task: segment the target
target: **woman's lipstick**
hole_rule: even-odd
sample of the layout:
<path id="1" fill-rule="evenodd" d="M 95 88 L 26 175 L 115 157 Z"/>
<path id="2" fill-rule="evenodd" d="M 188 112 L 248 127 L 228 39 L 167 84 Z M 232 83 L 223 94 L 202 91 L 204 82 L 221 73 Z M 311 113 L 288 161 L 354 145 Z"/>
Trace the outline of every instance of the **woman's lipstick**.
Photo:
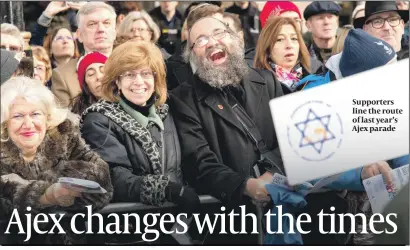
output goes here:
<path id="1" fill-rule="evenodd" d="M 25 137 L 30 137 L 34 135 L 36 133 L 34 132 L 24 132 L 20 134 Z"/>

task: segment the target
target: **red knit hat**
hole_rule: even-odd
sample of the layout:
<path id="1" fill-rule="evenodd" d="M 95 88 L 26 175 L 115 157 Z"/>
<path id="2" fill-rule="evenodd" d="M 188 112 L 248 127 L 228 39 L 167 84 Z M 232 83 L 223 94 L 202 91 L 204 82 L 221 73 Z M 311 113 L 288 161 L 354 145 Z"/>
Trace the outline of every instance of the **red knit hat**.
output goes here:
<path id="1" fill-rule="evenodd" d="M 98 52 L 91 52 L 85 55 L 86 56 L 81 57 L 77 64 L 77 74 L 81 89 L 83 89 L 83 84 L 85 80 L 85 74 L 88 67 L 89 66 L 94 63 L 100 63 L 105 64 L 107 57 L 104 55 Z"/>
<path id="2" fill-rule="evenodd" d="M 287 1 L 268 1 L 264 6 L 264 7 L 260 14 L 260 20 L 262 28 L 263 28 L 266 22 L 270 15 L 278 16 L 283 13 L 285 12 L 292 11 L 297 13 L 302 20 L 301 14 L 298 8 L 293 2 Z"/>

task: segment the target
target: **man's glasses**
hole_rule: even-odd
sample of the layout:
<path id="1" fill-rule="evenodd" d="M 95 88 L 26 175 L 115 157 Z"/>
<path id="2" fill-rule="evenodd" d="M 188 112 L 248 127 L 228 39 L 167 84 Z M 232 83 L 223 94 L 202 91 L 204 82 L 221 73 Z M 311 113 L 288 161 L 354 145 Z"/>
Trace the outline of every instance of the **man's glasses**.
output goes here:
<path id="1" fill-rule="evenodd" d="M 200 36 L 193 44 L 191 47 L 191 49 L 195 47 L 195 48 L 199 48 L 203 47 L 208 44 L 209 41 L 211 37 L 215 40 L 218 41 L 224 38 L 228 32 L 227 30 L 215 30 L 212 34 L 208 36 L 204 35 Z"/>
<path id="2" fill-rule="evenodd" d="M 366 24 L 367 24 L 371 23 L 372 27 L 376 29 L 379 29 L 383 27 L 386 21 L 388 22 L 391 27 L 395 27 L 399 25 L 400 23 L 401 17 L 397 16 L 392 16 L 394 17 L 382 18 L 377 18 L 367 21 Z"/>
<path id="3" fill-rule="evenodd" d="M 134 82 L 137 78 L 138 75 L 140 75 L 142 79 L 147 80 L 153 79 L 156 73 L 150 70 L 143 70 L 145 71 L 137 72 L 127 72 L 119 76 L 125 81 L 130 82 Z"/>

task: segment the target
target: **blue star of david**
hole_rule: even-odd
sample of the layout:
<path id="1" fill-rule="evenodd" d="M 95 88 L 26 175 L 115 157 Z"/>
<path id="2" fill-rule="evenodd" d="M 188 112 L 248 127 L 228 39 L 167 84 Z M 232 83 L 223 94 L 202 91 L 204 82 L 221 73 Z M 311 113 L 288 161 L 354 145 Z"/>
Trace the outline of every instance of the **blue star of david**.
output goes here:
<path id="1" fill-rule="evenodd" d="M 329 123 L 331 115 L 330 114 L 322 116 L 318 116 L 312 109 L 309 109 L 306 120 L 303 121 L 295 124 L 296 128 L 301 132 L 302 136 L 299 146 L 300 148 L 308 146 L 312 146 L 316 151 L 319 155 L 321 153 L 323 148 L 323 144 L 327 141 L 332 140 L 336 138 L 334 134 L 329 130 Z M 311 123 L 315 121 L 318 121 L 323 127 L 324 129 L 323 136 L 319 139 L 315 141 L 311 140 L 306 134 L 306 130 L 310 122 Z"/>

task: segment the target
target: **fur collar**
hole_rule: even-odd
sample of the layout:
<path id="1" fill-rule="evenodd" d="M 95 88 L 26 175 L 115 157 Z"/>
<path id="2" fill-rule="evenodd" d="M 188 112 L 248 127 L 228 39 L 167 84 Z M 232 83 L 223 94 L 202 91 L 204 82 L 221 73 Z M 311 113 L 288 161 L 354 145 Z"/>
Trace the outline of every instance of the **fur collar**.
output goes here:
<path id="1" fill-rule="evenodd" d="M 43 166 L 37 166 L 41 168 L 45 168 L 53 166 L 52 162 L 62 159 L 67 159 L 68 145 L 68 141 L 79 132 L 75 127 L 72 121 L 67 119 L 59 125 L 57 127 L 47 131 L 44 139 L 38 148 L 34 162 L 41 162 Z M 10 139 L 5 142 L 1 142 L 1 153 L 0 160 L 3 168 L 14 168 L 14 172 L 20 172 L 25 178 L 30 178 L 31 174 L 29 173 L 23 173 L 31 169 L 23 167 L 29 164 L 25 162 L 19 148 Z M 22 172 L 18 171 L 20 168 Z M 26 169 L 26 171 L 22 170 Z"/>

